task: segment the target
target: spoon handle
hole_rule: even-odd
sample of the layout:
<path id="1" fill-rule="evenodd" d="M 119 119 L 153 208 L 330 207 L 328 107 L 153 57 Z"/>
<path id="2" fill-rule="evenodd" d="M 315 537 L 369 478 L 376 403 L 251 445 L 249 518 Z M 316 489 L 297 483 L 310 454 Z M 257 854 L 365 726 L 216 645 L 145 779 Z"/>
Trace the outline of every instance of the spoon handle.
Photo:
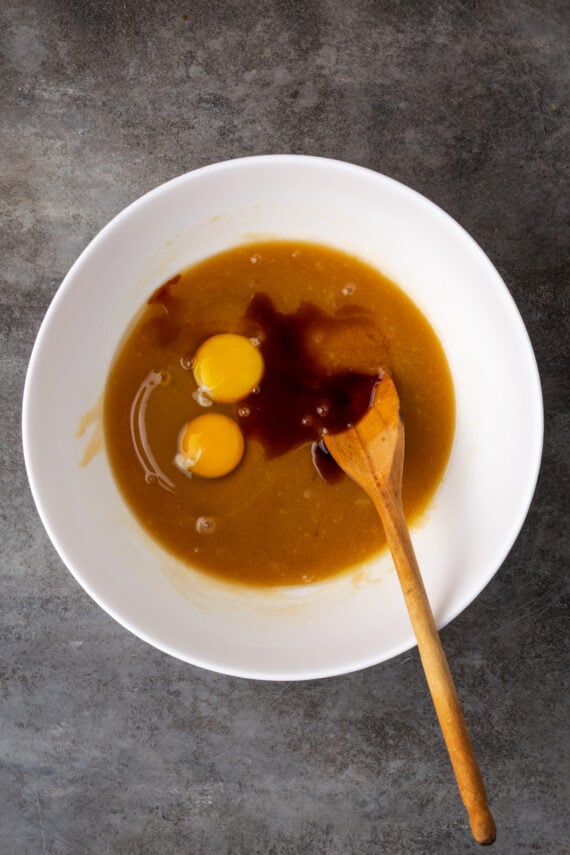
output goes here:
<path id="1" fill-rule="evenodd" d="M 399 494 L 389 489 L 379 490 L 371 497 L 381 518 L 390 550 L 395 564 L 416 639 L 425 675 L 456 778 L 461 797 L 468 813 L 473 837 L 479 844 L 489 844 L 494 842 L 496 834 L 495 824 L 487 803 L 486 793 L 469 735 L 463 712 L 437 629 L 410 537 Z"/>

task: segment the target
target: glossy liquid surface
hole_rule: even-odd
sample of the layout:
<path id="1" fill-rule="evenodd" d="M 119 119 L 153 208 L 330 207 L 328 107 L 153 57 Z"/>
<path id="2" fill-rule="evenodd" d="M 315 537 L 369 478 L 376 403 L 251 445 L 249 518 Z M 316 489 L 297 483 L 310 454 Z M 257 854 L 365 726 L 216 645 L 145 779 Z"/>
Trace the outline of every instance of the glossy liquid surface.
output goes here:
<path id="1" fill-rule="evenodd" d="M 408 520 L 421 512 L 439 484 L 449 455 L 454 432 L 454 401 L 451 377 L 443 351 L 429 323 L 400 289 L 367 264 L 328 247 L 292 242 L 273 242 L 239 247 L 214 257 L 176 276 L 154 293 L 120 347 L 107 381 L 104 405 L 105 440 L 112 468 L 125 499 L 141 523 L 164 547 L 193 566 L 232 581 L 255 585 L 299 584 L 314 581 L 363 562 L 386 544 L 372 502 L 323 455 L 317 443 L 323 429 L 337 430 L 364 410 L 379 369 L 389 369 L 399 390 L 406 429 L 406 453 L 403 494 Z M 267 371 L 257 391 L 237 404 L 215 404 L 206 410 L 200 405 L 191 368 L 193 354 L 205 339 L 223 331 L 257 338 Z M 185 423 L 203 412 L 228 414 L 240 424 L 246 438 L 246 455 L 236 470 L 223 478 L 208 480 L 184 475 L 174 464 L 178 434 Z"/>

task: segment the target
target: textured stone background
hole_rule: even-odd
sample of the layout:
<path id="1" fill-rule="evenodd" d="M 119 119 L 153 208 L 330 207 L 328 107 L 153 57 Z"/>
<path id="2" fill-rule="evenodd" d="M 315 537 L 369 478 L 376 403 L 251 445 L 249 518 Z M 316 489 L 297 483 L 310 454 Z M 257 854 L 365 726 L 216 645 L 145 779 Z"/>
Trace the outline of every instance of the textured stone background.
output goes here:
<path id="1" fill-rule="evenodd" d="M 568 282 L 568 75 L 569 11 L 565 1 L 359 0 L 227 0 L 3 0 L 1 13 L 4 63 L 1 72 L 1 393 L 0 844 L 1 853 L 254 855 L 463 853 L 474 850 L 414 651 L 379 667 L 342 678 L 299 684 L 259 683 L 214 675 L 170 659 L 129 635 L 84 594 L 56 556 L 37 517 L 27 485 L 20 445 L 20 404 L 26 366 L 39 323 L 68 267 L 98 230 L 129 202 L 164 180 L 206 163 L 251 153 L 296 152 L 336 157 L 375 168 L 423 192 L 461 222 L 489 253 L 519 305 L 536 351 L 544 388 L 546 425 L 544 460 L 536 497 L 522 534 L 498 575 L 470 608 L 442 632 L 485 774 L 499 830 L 496 853 L 560 855 L 569 851 L 566 529 L 563 512 L 568 499 L 568 388 L 565 362 Z"/>

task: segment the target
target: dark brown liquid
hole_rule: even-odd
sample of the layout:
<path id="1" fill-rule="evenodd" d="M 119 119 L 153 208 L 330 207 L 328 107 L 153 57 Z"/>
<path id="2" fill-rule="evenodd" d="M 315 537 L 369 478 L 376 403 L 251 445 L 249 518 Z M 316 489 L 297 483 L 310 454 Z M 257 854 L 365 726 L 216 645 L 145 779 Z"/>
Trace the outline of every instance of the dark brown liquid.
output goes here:
<path id="1" fill-rule="evenodd" d="M 310 350 L 307 343 L 312 330 L 332 330 L 340 321 L 310 302 L 303 302 L 297 310 L 289 314 L 278 312 L 268 295 L 257 293 L 251 300 L 245 317 L 248 334 L 259 339 L 265 366 L 265 372 L 259 389 L 248 397 L 238 411 L 242 426 L 247 436 L 261 441 L 269 457 L 281 455 L 302 444 L 320 440 L 326 432 L 335 433 L 343 430 L 359 421 L 369 407 L 378 376 L 349 371 L 328 372 Z"/>

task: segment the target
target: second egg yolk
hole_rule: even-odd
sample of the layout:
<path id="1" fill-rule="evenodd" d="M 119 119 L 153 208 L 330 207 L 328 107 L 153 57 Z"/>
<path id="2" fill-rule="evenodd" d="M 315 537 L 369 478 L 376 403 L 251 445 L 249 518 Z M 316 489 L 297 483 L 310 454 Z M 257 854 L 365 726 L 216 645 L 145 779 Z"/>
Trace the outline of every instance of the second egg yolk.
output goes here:
<path id="1" fill-rule="evenodd" d="M 189 472 L 208 478 L 222 477 L 232 471 L 241 461 L 244 451 L 244 442 L 242 433 L 237 423 L 224 414 L 208 413 L 197 417 L 184 426 L 179 437 L 179 451 L 174 462 L 181 468 Z"/>
<path id="2" fill-rule="evenodd" d="M 225 333 L 210 337 L 198 348 L 193 361 L 193 375 L 198 386 L 212 400 L 218 402 L 232 403 L 246 397 L 261 381 L 264 369 L 263 359 L 259 349 L 247 337 L 235 334 Z"/>

